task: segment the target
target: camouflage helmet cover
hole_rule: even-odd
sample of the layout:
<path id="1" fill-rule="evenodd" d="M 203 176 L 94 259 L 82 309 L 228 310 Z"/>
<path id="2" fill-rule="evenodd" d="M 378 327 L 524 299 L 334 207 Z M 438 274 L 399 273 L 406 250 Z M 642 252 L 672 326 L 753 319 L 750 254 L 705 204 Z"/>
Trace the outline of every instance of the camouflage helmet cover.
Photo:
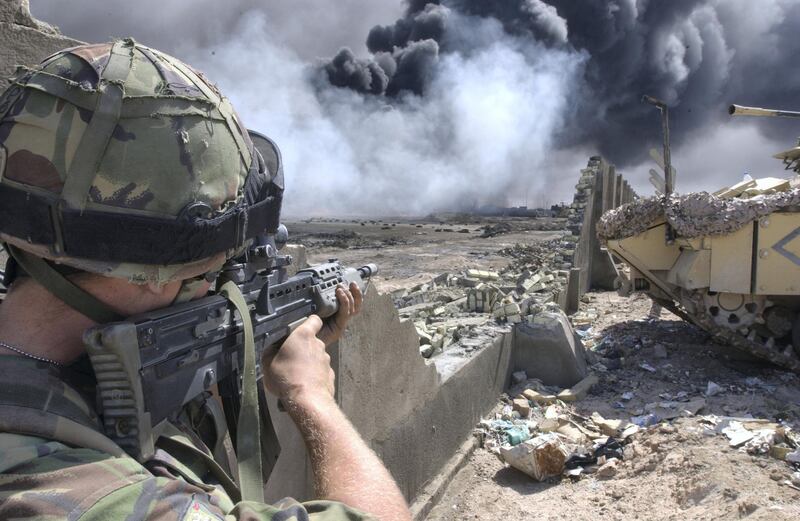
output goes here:
<path id="1" fill-rule="evenodd" d="M 198 275 L 220 265 L 257 233 L 248 227 L 247 209 L 270 196 L 279 209 L 282 186 L 270 188 L 269 172 L 230 102 L 202 74 L 174 58 L 128 39 L 110 43 L 76 47 L 53 54 L 34 69 L 20 68 L 0 100 L 0 239 L 36 255 L 80 269 L 139 282 L 166 282 Z M 218 238 L 210 247 L 203 235 L 204 230 Z M 259 220 L 250 215 L 251 224 L 265 225 L 264 211 Z M 278 226 L 274 214 L 265 226 Z M 39 230 L 47 220 L 47 234 Z"/>

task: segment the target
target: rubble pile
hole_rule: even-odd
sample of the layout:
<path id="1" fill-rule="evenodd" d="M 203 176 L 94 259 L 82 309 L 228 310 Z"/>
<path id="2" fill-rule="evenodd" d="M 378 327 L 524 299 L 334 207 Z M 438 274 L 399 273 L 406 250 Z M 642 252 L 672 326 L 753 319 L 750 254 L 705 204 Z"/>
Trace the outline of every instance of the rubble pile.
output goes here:
<path id="1" fill-rule="evenodd" d="M 443 273 L 426 283 L 393 292 L 392 296 L 401 319 L 413 321 L 420 339 L 420 353 L 426 358 L 456 347 L 467 353 L 473 352 L 484 345 L 505 327 L 526 321 L 531 322 L 536 314 L 558 308 L 559 297 L 565 290 L 569 274 L 563 251 L 574 245 L 570 234 L 561 239 L 527 245 L 516 245 L 498 253 L 512 258 L 510 265 L 501 272 L 475 269 L 468 269 L 458 273 Z"/>
<path id="2" fill-rule="evenodd" d="M 767 456 L 786 462 L 794 474 L 782 484 L 796 488 L 794 475 L 800 476 L 800 433 L 787 423 L 749 417 L 703 416 L 697 414 L 707 405 L 703 396 L 689 397 L 685 392 L 675 396 L 662 396 L 663 400 L 645 405 L 642 415 L 626 418 L 606 418 L 596 412 L 586 415 L 577 413 L 574 402 L 583 399 L 600 379 L 593 373 L 570 389 L 560 390 L 545 386 L 521 372 L 513 375 L 515 384 L 492 417 L 481 421 L 474 431 L 482 447 L 497 456 L 502 461 L 538 481 L 566 478 L 577 479 L 584 475 L 592 475 L 600 480 L 614 477 L 625 461 L 634 459 L 639 452 L 635 441 L 639 434 L 655 429 L 663 433 L 676 432 L 672 422 L 680 418 L 694 418 L 702 427 L 702 435 L 726 437 L 730 447 L 754 456 Z M 633 393 L 624 393 L 622 400 L 631 400 Z"/>
<path id="3" fill-rule="evenodd" d="M 589 417 L 578 414 L 571 403 L 583 398 L 599 380 L 593 373 L 570 389 L 560 390 L 542 385 L 540 381 L 533 379 L 528 380 L 524 373 L 515 373 L 514 378 L 522 381 L 506 399 L 501 410 L 495 413 L 493 418 L 482 420 L 474 432 L 482 447 L 496 454 L 501 460 L 538 481 L 565 476 L 578 479 L 582 474 L 593 474 L 601 478 L 609 478 L 615 474 L 620 461 L 624 459 L 624 446 L 641 428 L 638 424 L 624 420 L 607 419 L 595 412 Z"/>
<path id="4" fill-rule="evenodd" d="M 404 244 L 408 241 L 400 237 L 386 237 L 378 239 L 371 239 L 363 236 L 355 231 L 343 229 L 338 231 L 332 232 L 298 233 L 291 238 L 303 244 L 309 249 L 322 248 L 345 249 L 367 249 L 386 246 L 395 246 Z"/>
<path id="5" fill-rule="evenodd" d="M 728 439 L 730 447 L 754 455 L 769 455 L 775 458 L 800 467 L 800 433 L 788 425 L 750 417 L 735 417 L 710 415 L 700 418 L 705 427 L 703 433 L 710 436 L 723 435 Z"/>

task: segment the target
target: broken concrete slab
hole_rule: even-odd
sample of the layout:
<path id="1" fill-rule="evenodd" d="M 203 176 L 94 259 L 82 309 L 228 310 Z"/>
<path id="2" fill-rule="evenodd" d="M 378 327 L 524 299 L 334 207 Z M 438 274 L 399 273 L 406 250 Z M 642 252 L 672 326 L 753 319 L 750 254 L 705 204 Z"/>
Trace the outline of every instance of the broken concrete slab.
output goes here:
<path id="1" fill-rule="evenodd" d="M 464 275 L 469 278 L 477 279 L 483 281 L 495 281 L 500 279 L 500 274 L 493 271 L 473 269 L 468 269 Z"/>
<path id="2" fill-rule="evenodd" d="M 566 402 L 573 402 L 582 399 L 586 396 L 593 386 L 599 382 L 599 378 L 593 373 L 592 373 L 572 387 L 564 390 L 557 395 L 557 398 Z"/>
<path id="3" fill-rule="evenodd" d="M 522 418 L 527 418 L 530 414 L 531 409 L 529 401 L 525 397 L 513 399 L 512 404 L 513 410 L 518 412 Z"/>
<path id="4" fill-rule="evenodd" d="M 591 417 L 592 422 L 595 424 L 602 434 L 613 437 L 620 437 L 621 433 L 631 425 L 627 420 L 619 419 L 607 419 L 601 416 L 598 412 L 594 412 Z"/>
<path id="5" fill-rule="evenodd" d="M 588 375 L 584 347 L 563 312 L 543 312 L 534 316 L 532 322 L 518 324 L 514 330 L 513 370 L 525 370 L 529 377 L 539 379 L 546 385 L 553 385 L 568 389 L 579 382 Z"/>
<path id="6" fill-rule="evenodd" d="M 525 398 L 531 401 L 541 405 L 548 405 L 554 403 L 557 399 L 555 395 L 544 395 L 532 389 L 527 389 L 522 393 Z"/>

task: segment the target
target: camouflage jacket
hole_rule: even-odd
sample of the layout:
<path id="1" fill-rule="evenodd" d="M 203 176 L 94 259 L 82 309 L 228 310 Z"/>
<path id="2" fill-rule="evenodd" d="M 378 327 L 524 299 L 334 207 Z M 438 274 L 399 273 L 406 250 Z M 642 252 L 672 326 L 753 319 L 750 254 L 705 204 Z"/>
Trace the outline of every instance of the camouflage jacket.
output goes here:
<path id="1" fill-rule="evenodd" d="M 61 519 L 86 521 L 103 520 L 191 521 L 242 520 L 254 521 L 303 520 L 329 521 L 371 519 L 366 515 L 336 502 L 314 501 L 301 504 L 288 499 L 273 505 L 245 502 L 235 503 L 221 486 L 215 485 L 202 461 L 207 449 L 195 446 L 180 454 L 158 448 L 154 457 L 143 464 L 128 456 L 102 433 L 97 415 L 76 383 L 84 380 L 45 363 L 14 356 L 0 356 L 0 519 L 33 520 Z M 171 437 L 188 447 L 194 445 L 188 435 Z"/>

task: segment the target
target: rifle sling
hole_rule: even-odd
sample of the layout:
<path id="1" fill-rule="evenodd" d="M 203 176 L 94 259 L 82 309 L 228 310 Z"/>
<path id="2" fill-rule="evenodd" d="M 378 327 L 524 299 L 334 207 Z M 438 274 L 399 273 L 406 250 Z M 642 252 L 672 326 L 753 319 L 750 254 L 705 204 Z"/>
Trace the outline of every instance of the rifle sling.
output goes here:
<path id="1" fill-rule="evenodd" d="M 256 368 L 254 331 L 249 308 L 238 286 L 233 281 L 228 281 L 221 288 L 220 293 L 232 303 L 241 317 L 244 333 L 244 366 L 242 372 L 242 396 L 236 434 L 237 439 L 236 448 L 241 496 L 244 501 L 264 502 L 264 485 L 263 481 L 260 420 Z"/>

